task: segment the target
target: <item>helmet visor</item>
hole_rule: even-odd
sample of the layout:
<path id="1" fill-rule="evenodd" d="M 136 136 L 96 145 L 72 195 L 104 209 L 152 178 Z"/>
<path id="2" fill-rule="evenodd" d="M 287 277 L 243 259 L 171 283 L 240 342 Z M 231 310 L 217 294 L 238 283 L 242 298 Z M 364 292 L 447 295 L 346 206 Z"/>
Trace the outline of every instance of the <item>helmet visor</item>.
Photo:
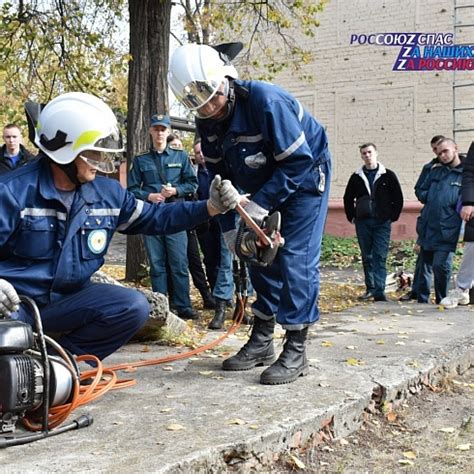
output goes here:
<path id="1" fill-rule="evenodd" d="M 206 104 L 214 95 L 221 84 L 213 81 L 193 81 L 185 86 L 180 100 L 186 108 L 192 111 Z"/>
<path id="2" fill-rule="evenodd" d="M 116 159 L 116 153 L 100 152 L 100 160 L 90 158 L 83 155 L 78 155 L 84 161 L 91 167 L 103 173 L 108 174 L 115 172 L 117 162 L 120 163 L 120 160 Z"/>
<path id="3" fill-rule="evenodd" d="M 97 140 L 91 149 L 95 149 L 103 151 L 123 151 L 123 142 L 122 135 L 119 128 L 115 127 L 110 134 L 104 137 Z"/>

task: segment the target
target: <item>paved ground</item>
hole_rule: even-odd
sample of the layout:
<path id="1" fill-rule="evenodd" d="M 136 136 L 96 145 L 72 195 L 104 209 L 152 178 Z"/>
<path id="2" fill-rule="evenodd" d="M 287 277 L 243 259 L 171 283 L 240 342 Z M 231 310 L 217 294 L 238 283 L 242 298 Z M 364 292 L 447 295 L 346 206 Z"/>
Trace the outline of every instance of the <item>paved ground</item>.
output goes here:
<path id="1" fill-rule="evenodd" d="M 474 307 L 441 312 L 434 306 L 413 304 L 377 303 L 325 317 L 311 331 L 308 349 L 311 366 L 310 374 L 289 385 L 279 386 L 263 386 L 258 383 L 261 368 L 238 373 L 220 371 L 221 360 L 242 344 L 246 334 L 244 329 L 213 350 L 200 356 L 170 364 L 140 369 L 131 375 L 138 381 L 136 387 L 107 393 L 103 398 L 88 406 L 78 409 L 74 414 L 91 413 L 95 423 L 90 427 L 28 445 L 0 450 L 0 472 L 77 472 L 82 471 L 121 472 L 220 472 L 227 470 L 269 469 L 277 453 L 286 452 L 292 448 L 316 442 L 321 430 L 335 437 L 346 436 L 359 427 L 367 407 L 390 401 L 398 402 L 436 382 L 445 374 L 464 371 L 473 363 Z M 131 344 L 107 360 L 109 364 L 155 358 L 183 350 L 155 345 Z M 277 348 L 281 349 L 281 339 L 276 339 Z"/>
<path id="2" fill-rule="evenodd" d="M 221 361 L 243 344 L 247 333 L 245 327 L 211 351 L 171 364 L 154 366 L 118 375 L 136 378 L 137 384 L 131 388 L 110 392 L 93 404 L 77 409 L 73 417 L 87 412 L 95 418 L 92 426 L 27 445 L 0 450 L 0 472 L 208 472 L 269 470 L 278 455 L 299 447 L 314 445 L 322 436 L 345 437 L 360 427 L 367 408 L 386 407 L 389 402 L 396 404 L 436 383 L 447 374 L 462 373 L 474 364 L 474 306 L 442 311 L 435 306 L 393 302 L 358 306 L 341 313 L 326 315 L 311 329 L 308 347 L 311 369 L 309 375 L 287 386 L 264 386 L 259 384 L 260 368 L 244 372 L 229 373 L 220 370 Z M 105 361 L 109 365 L 159 357 L 187 350 L 156 345 L 130 344 Z M 360 273 L 339 273 L 334 270 L 325 270 L 324 278 L 360 281 Z M 280 351 L 282 331 L 278 331 L 275 347 Z M 219 332 L 206 335 L 206 341 L 215 338 Z"/>

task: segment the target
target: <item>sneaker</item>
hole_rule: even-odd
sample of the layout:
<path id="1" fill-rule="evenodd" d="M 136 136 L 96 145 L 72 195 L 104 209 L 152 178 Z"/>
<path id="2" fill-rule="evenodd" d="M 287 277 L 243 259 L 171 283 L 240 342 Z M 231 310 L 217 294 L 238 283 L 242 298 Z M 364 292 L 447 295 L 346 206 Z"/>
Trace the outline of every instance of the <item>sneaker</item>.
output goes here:
<path id="1" fill-rule="evenodd" d="M 469 290 L 463 290 L 459 288 L 454 289 L 449 291 L 448 295 L 440 301 L 440 305 L 444 306 L 445 308 L 450 309 L 457 307 L 459 305 L 469 305 L 470 299 Z"/>

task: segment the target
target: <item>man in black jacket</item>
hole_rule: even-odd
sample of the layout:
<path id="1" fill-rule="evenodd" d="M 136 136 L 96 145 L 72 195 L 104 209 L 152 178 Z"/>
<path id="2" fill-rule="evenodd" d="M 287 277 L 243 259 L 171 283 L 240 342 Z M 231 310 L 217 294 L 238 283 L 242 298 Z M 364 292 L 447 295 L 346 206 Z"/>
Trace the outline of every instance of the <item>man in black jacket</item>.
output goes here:
<path id="1" fill-rule="evenodd" d="M 470 298 L 469 294 L 470 289 L 474 287 L 474 142 L 472 142 L 466 159 L 463 165 L 461 196 L 461 202 L 462 206 L 460 212 L 461 217 L 465 223 L 464 240 L 465 241 L 463 259 L 457 277 L 456 288 L 450 291 L 448 295 L 441 300 L 440 304 L 447 308 L 454 308 L 460 305 L 465 305 L 469 304 Z"/>
<path id="2" fill-rule="evenodd" d="M 403 194 L 398 180 L 394 172 L 386 168 L 377 161 L 377 153 L 376 146 L 372 143 L 367 143 L 360 146 L 360 153 L 364 164 L 361 168 L 351 175 L 344 194 L 344 206 L 347 219 L 356 226 L 356 232 L 361 252 L 365 278 L 366 292 L 358 299 L 365 300 L 372 298 L 376 301 L 388 301 L 385 295 L 386 269 L 386 260 L 389 248 L 391 224 L 399 218 L 403 205 Z"/>
<path id="3" fill-rule="evenodd" d="M 3 134 L 4 145 L 0 149 L 0 175 L 2 175 L 33 160 L 34 156 L 21 144 L 21 130 L 16 124 L 9 124 L 4 127 Z"/>

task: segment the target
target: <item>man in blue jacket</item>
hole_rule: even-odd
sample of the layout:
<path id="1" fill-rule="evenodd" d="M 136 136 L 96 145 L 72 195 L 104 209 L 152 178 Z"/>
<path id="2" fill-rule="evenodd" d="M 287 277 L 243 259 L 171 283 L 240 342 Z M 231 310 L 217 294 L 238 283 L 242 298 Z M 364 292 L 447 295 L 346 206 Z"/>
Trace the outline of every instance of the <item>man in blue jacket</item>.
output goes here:
<path id="1" fill-rule="evenodd" d="M 425 204 L 418 219 L 417 228 L 421 257 L 427 265 L 431 265 L 434 278 L 435 298 L 437 305 L 447 294 L 452 267 L 452 261 L 459 237 L 462 220 L 456 209 L 460 193 L 462 178 L 462 165 L 455 142 L 451 139 L 445 138 L 437 145 L 436 150 L 439 164 L 431 168 L 430 173 L 418 192 L 420 201 Z M 418 287 L 418 302 L 425 303 L 429 301 L 431 279 L 429 273 L 422 273 Z"/>
<path id="2" fill-rule="evenodd" d="M 273 364 L 261 374 L 260 381 L 264 384 L 279 384 L 292 382 L 309 371 L 305 350 L 308 328 L 320 318 L 317 303 L 319 292 L 319 260 L 321 240 L 327 212 L 331 163 L 325 130 L 303 107 L 299 101 L 277 86 L 263 82 L 236 80 L 237 72 L 224 53 L 208 46 L 189 44 L 176 50 L 170 62 L 169 80 L 171 88 L 179 100 L 199 118 L 196 123 L 201 142 L 202 150 L 211 173 L 218 173 L 228 178 L 250 197 L 242 197 L 241 204 L 254 221 L 261 224 L 269 214 L 279 210 L 281 214 L 281 233 L 286 241 L 269 267 L 250 266 L 250 277 L 257 296 L 251 308 L 255 317 L 250 339 L 238 353 L 223 363 L 223 370 L 247 370 L 256 366 Z M 230 249 L 235 250 L 236 236 L 234 215 L 220 220 L 226 243 Z M 273 343 L 275 321 L 281 324 L 287 332 L 283 351 L 276 362 Z"/>
<path id="3" fill-rule="evenodd" d="M 184 201 L 185 197 L 192 196 L 197 189 L 198 181 L 186 152 L 167 144 L 167 138 L 170 132 L 170 119 L 168 115 L 155 115 L 151 117 L 150 130 L 153 146 L 151 150 L 134 158 L 128 177 L 128 190 L 138 198 L 152 203 Z M 167 276 L 167 263 L 173 287 L 171 305 L 182 319 L 197 319 L 198 315 L 192 307 L 190 298 L 189 269 L 187 253 L 188 239 L 186 231 L 182 231 L 165 235 L 147 235 L 144 239 L 150 265 L 150 274 L 153 291 L 168 295 Z"/>
<path id="4" fill-rule="evenodd" d="M 60 344 L 75 355 L 91 354 L 103 359 L 127 342 L 148 318 L 149 306 L 143 294 L 129 288 L 90 282 L 91 275 L 101 267 L 114 232 L 157 234 L 177 232 L 196 225 L 221 212 L 226 212 L 239 201 L 239 194 L 229 182 L 216 177 L 211 186 L 209 200 L 194 203 L 154 204 L 137 199 L 116 181 L 96 175 L 98 171 L 107 173 L 114 172 L 114 156 L 123 150 L 118 124 L 113 112 L 103 101 L 89 94 L 69 93 L 55 98 L 38 114 L 38 108 L 29 110 L 32 122 L 36 124 L 34 142 L 41 150 L 39 159 L 0 178 L 0 317 L 11 317 L 33 324 L 33 316 L 21 305 L 17 294 L 33 297 L 39 307 L 45 332 L 61 333 Z"/>

